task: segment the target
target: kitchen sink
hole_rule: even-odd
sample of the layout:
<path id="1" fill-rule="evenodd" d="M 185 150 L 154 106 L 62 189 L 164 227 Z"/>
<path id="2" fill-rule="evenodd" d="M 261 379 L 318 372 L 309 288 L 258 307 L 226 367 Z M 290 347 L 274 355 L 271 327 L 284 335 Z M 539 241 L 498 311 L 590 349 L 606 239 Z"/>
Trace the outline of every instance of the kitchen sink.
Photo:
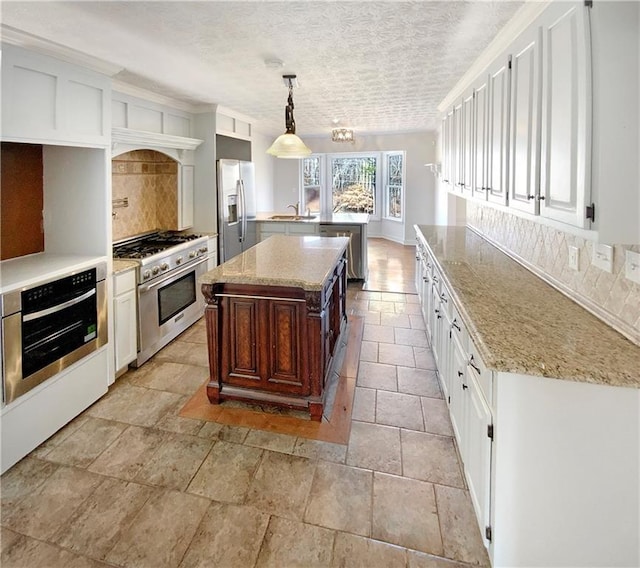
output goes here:
<path id="1" fill-rule="evenodd" d="M 279 215 L 273 215 L 268 218 L 271 220 L 311 220 L 317 218 L 313 215 L 302 215 L 284 214 Z"/>

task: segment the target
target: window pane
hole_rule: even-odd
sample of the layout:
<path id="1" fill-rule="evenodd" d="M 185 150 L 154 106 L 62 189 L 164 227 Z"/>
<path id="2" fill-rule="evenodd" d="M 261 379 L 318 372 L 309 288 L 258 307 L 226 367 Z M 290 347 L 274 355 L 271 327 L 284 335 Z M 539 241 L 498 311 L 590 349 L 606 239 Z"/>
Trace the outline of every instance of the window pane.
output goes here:
<path id="1" fill-rule="evenodd" d="M 304 208 L 316 213 L 320 211 L 320 157 L 303 158 L 303 190 Z"/>
<path id="2" fill-rule="evenodd" d="M 403 154 L 394 154 L 387 157 L 387 173 L 388 177 L 387 182 L 387 216 L 393 218 L 402 218 L 402 166 Z"/>
<path id="3" fill-rule="evenodd" d="M 353 212 L 374 214 L 375 210 L 376 178 L 377 161 L 375 157 L 346 157 L 344 158 L 333 158 L 332 163 L 332 198 L 333 212 Z"/>

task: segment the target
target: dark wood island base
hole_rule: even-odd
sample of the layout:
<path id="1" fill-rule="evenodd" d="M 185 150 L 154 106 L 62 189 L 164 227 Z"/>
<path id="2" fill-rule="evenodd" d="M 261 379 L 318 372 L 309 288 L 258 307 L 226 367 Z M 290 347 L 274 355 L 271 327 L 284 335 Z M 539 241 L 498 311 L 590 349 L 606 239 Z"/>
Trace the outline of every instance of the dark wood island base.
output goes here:
<path id="1" fill-rule="evenodd" d="M 228 400 L 237 400 L 249 403 L 274 405 L 309 412 L 311 420 L 321 421 L 325 402 L 325 389 L 340 336 L 346 325 L 346 251 L 339 248 L 333 251 L 331 266 L 323 272 L 323 279 L 310 290 L 308 283 L 298 286 L 269 285 L 262 276 L 257 283 L 223 282 L 202 283 L 202 292 L 206 301 L 205 313 L 210 373 L 206 396 L 213 405 Z M 280 237 L 284 239 L 300 239 L 296 237 Z M 258 249 L 269 240 L 254 247 Z M 212 280 L 224 280 L 218 276 Z M 283 282 L 281 277 L 274 282 Z"/>

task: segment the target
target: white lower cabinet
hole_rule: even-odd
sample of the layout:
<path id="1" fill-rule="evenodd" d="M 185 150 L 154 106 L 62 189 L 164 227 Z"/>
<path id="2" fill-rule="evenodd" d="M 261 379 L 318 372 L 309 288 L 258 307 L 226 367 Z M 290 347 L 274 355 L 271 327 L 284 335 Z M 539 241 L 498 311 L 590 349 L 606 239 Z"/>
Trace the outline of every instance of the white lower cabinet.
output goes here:
<path id="1" fill-rule="evenodd" d="M 289 222 L 275 222 L 267 221 L 265 222 L 258 222 L 258 242 L 262 242 L 272 235 L 276 234 L 298 236 L 314 236 L 319 235 L 319 223 L 309 223 L 297 221 Z"/>
<path id="2" fill-rule="evenodd" d="M 131 270 L 114 275 L 113 279 L 114 283 L 114 335 L 115 339 L 114 344 L 116 374 L 120 374 L 137 356 L 137 327 L 136 304 L 136 275 L 135 268 Z"/>

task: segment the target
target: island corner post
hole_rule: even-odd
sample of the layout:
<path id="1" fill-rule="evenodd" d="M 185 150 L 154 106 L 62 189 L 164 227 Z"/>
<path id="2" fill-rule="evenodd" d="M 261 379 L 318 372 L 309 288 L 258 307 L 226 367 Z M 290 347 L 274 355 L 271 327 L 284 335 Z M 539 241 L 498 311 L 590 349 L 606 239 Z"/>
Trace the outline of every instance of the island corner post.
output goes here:
<path id="1" fill-rule="evenodd" d="M 206 301 L 205 315 L 210 375 L 206 390 L 209 401 L 216 405 L 226 400 L 237 400 L 251 403 L 272 405 L 307 411 L 313 421 L 321 421 L 325 403 L 326 384 L 331 372 L 335 353 L 346 324 L 346 249 L 335 255 L 323 281 L 319 282 L 311 290 L 298 286 L 268 285 L 262 281 L 254 283 L 211 282 L 202 284 L 201 289 Z"/>

